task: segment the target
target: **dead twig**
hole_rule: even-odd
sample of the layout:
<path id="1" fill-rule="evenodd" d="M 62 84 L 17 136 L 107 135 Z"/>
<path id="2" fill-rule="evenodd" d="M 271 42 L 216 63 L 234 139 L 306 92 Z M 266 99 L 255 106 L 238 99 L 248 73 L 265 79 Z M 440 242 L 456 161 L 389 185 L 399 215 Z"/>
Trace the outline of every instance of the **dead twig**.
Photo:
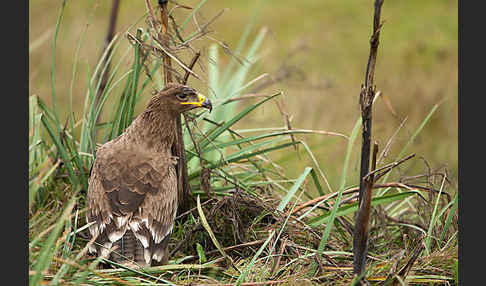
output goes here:
<path id="1" fill-rule="evenodd" d="M 369 226 L 371 207 L 372 190 L 375 179 L 375 173 L 373 172 L 364 179 L 366 183 L 366 190 L 361 198 L 354 228 L 353 243 L 353 251 L 354 257 L 353 272 L 356 274 L 361 274 L 364 269 L 367 250 L 368 246 Z M 378 149 L 378 145 L 375 141 L 374 145 L 372 165 L 372 170 L 376 170 L 376 164 Z"/>
<path id="2" fill-rule="evenodd" d="M 417 247 L 415 249 L 412 255 L 408 261 L 400 270 L 397 274 L 393 273 L 390 273 L 387 277 L 387 278 L 381 285 L 385 286 L 386 285 L 394 286 L 397 285 L 401 285 L 397 277 L 397 276 L 402 279 L 400 280 L 405 280 L 406 277 L 420 254 L 425 247 L 424 243 L 423 242 L 424 237 L 421 237 Z"/>
<path id="3" fill-rule="evenodd" d="M 375 180 L 378 180 L 383 176 L 394 168 L 403 163 L 406 161 L 407 161 L 415 156 L 415 154 L 411 154 L 406 157 L 395 162 L 393 162 L 377 169 L 367 174 L 364 178 L 366 180 L 369 176 L 373 174 L 375 176 Z M 377 173 L 381 171 L 384 171 L 380 173 Z"/>
<path id="4" fill-rule="evenodd" d="M 373 27 L 373 32 L 370 41 L 370 50 L 365 77 L 365 82 L 362 86 L 359 98 L 362 120 L 362 136 L 361 155 L 360 176 L 359 199 L 359 209 L 357 215 L 355 228 L 355 234 L 353 238 L 353 244 L 354 262 L 353 273 L 360 277 L 365 268 L 365 261 L 367 249 L 369 215 L 371 199 L 371 194 L 373 179 L 369 180 L 364 179 L 369 172 L 370 151 L 372 124 L 372 105 L 376 92 L 376 88 L 374 85 L 374 74 L 376 62 L 380 31 L 382 25 L 380 22 L 381 8 L 384 0 L 375 0 L 374 6 Z M 361 284 L 362 279 L 357 283 Z"/>
<path id="5" fill-rule="evenodd" d="M 379 157 L 377 164 L 381 164 L 384 159 L 387 155 L 392 143 L 396 137 L 398 133 L 404 125 L 408 118 L 409 117 L 405 117 L 405 118 L 401 123 L 400 125 L 394 133 L 390 138 L 387 143 L 383 149 L 383 150 Z"/>
<path id="6" fill-rule="evenodd" d="M 193 68 L 200 56 L 200 52 L 198 51 L 195 55 L 191 61 L 191 62 L 188 67 L 191 71 Z M 190 74 L 191 74 L 190 72 L 186 71 L 186 75 L 185 73 L 183 80 L 183 84 L 187 84 L 188 79 Z"/>
<path id="7" fill-rule="evenodd" d="M 439 191 L 434 189 L 422 186 L 414 185 L 407 184 L 398 182 L 390 182 L 392 183 L 378 184 L 373 185 L 373 189 L 390 188 L 398 188 L 410 190 L 418 189 L 420 190 L 434 192 L 439 193 Z M 318 197 L 308 201 L 296 207 L 292 210 L 291 214 L 294 214 L 303 209 L 307 207 L 310 207 L 320 202 L 337 196 L 339 192 L 336 192 L 329 194 Z M 343 191 L 343 195 L 354 193 L 359 191 L 359 187 L 352 187 L 354 188 L 347 189 Z M 449 197 L 451 196 L 447 193 L 443 192 L 441 193 Z"/>
<path id="8" fill-rule="evenodd" d="M 286 104 L 283 96 L 281 102 L 281 103 L 278 101 L 276 101 L 277 106 L 282 116 L 288 131 L 291 131 L 292 129 L 290 122 L 289 113 L 288 115 Z M 290 134 L 290 137 L 292 142 L 296 142 L 296 139 L 294 134 Z M 297 150 L 297 154 L 300 159 L 300 156 L 298 152 L 298 145 L 294 145 L 293 147 L 296 152 Z"/>
<path id="9" fill-rule="evenodd" d="M 320 260 L 318 252 L 315 252 L 314 258 L 318 265 L 319 270 L 318 271 L 316 275 L 321 275 L 323 272 L 323 266 L 321 260 Z"/>
<path id="10" fill-rule="evenodd" d="M 279 264 L 280 264 L 281 258 L 285 249 L 287 242 L 287 237 L 285 237 L 281 242 L 280 246 L 279 253 L 274 261 L 274 263 L 271 269 L 270 274 L 273 274 Z"/>

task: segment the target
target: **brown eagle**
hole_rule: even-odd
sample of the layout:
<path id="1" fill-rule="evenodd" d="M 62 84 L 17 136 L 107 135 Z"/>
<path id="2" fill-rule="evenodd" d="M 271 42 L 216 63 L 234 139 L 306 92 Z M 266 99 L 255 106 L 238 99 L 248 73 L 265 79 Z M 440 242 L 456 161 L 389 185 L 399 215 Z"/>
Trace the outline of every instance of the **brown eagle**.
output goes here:
<path id="1" fill-rule="evenodd" d="M 177 175 L 175 166 L 178 158 L 172 155 L 172 147 L 176 138 L 176 120 L 181 113 L 198 107 L 212 108 L 211 102 L 193 89 L 179 84 L 170 84 L 152 97 L 145 109 L 120 136 L 104 144 L 97 150 L 89 181 L 87 196 L 87 221 L 94 224 L 88 227 L 92 237 L 97 237 L 94 244 L 90 245 L 89 251 L 122 264 L 142 267 L 167 264 L 168 258 L 168 243 L 177 211 L 178 201 Z M 116 245 L 113 251 L 109 250 Z"/>

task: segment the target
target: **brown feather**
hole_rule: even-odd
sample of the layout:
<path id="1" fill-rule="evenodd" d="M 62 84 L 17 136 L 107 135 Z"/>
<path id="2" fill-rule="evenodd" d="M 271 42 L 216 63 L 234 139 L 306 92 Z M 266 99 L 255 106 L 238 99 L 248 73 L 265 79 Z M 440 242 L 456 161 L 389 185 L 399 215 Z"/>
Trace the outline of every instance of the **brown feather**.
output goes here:
<path id="1" fill-rule="evenodd" d="M 178 182 L 175 165 L 177 161 L 172 154 L 176 131 L 175 126 L 177 117 L 180 113 L 195 107 L 188 104 L 182 105 L 176 95 L 182 93 L 190 94 L 194 99 L 198 96 L 193 89 L 180 85 L 172 84 L 151 99 L 147 107 L 120 136 L 104 144 L 98 149 L 89 180 L 87 203 L 88 208 L 87 221 L 95 223 L 88 228 L 92 236 L 98 236 L 94 247 L 90 247 L 90 251 L 108 257 L 109 249 L 114 245 L 120 251 L 118 256 L 110 255 L 109 257 L 119 262 L 123 260 L 133 260 L 138 264 L 151 265 L 153 259 L 158 263 L 167 263 L 167 252 L 168 241 L 176 214 L 178 202 L 177 186 Z M 143 260 L 139 258 L 143 252 Z"/>

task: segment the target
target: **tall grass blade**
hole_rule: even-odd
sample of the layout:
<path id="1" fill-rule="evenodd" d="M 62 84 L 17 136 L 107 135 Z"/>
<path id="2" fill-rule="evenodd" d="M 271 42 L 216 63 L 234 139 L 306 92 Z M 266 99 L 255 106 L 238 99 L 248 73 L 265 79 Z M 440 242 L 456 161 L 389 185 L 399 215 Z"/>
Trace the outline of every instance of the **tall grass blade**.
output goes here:
<path id="1" fill-rule="evenodd" d="M 245 269 L 239 276 L 236 282 L 235 281 L 235 286 L 239 286 L 245 281 L 246 277 L 251 269 L 252 269 L 257 259 L 261 254 L 275 234 L 275 230 L 272 230 L 272 231 L 268 237 L 255 254 Z"/>
<path id="2" fill-rule="evenodd" d="M 43 116 L 42 115 L 41 120 L 43 124 L 54 143 L 68 172 L 68 175 L 71 182 L 75 187 L 79 184 L 79 181 L 76 175 L 75 176 L 75 171 L 71 161 L 71 159 L 68 154 L 68 152 L 63 144 L 62 145 L 61 139 L 55 132 L 52 126 L 48 123 L 47 118 Z"/>
<path id="3" fill-rule="evenodd" d="M 456 211 L 458 204 L 458 195 L 456 195 L 453 201 L 453 204 L 451 208 L 445 221 L 445 224 L 442 232 L 440 236 L 439 241 L 443 241 L 444 238 L 452 222 L 452 219 Z"/>
<path id="4" fill-rule="evenodd" d="M 440 104 L 435 104 L 429 113 L 417 129 L 410 138 L 406 144 L 403 148 L 398 156 L 398 158 L 399 158 L 403 157 L 408 149 L 415 140 L 415 139 L 420 133 L 428 122 L 432 116 L 438 108 Z"/>
<path id="5" fill-rule="evenodd" d="M 69 89 L 69 121 L 71 129 L 71 133 L 74 137 L 74 119 L 73 102 L 72 98 L 73 94 L 74 83 L 76 76 L 76 72 L 78 61 L 79 54 L 81 47 L 81 46 L 84 41 L 88 28 L 88 24 L 90 19 L 88 19 L 88 23 L 86 24 L 85 28 L 82 33 L 77 45 L 74 57 L 73 64 L 71 79 L 71 81 Z M 91 16 L 93 15 L 92 13 Z"/>
<path id="6" fill-rule="evenodd" d="M 259 102 L 255 104 L 248 107 L 229 120 L 210 134 L 199 144 L 199 149 L 203 149 L 213 141 L 224 132 L 226 131 L 232 126 L 244 117 L 249 113 L 261 105 L 279 95 L 281 95 L 281 92 L 278 92 Z M 188 160 L 190 159 L 188 156 Z"/>
<path id="7" fill-rule="evenodd" d="M 193 17 L 200 9 L 205 3 L 208 0 L 202 0 L 195 8 L 191 10 L 191 12 L 186 18 L 180 26 L 179 25 L 178 31 L 181 32 L 183 31 L 185 27 L 188 23 Z M 174 41 L 177 35 L 174 33 L 173 39 Z"/>
<path id="8" fill-rule="evenodd" d="M 29 210 L 31 209 L 32 205 L 34 202 L 34 198 L 36 194 L 40 187 L 44 185 L 44 184 L 47 180 L 54 172 L 59 166 L 60 165 L 60 161 L 59 161 L 51 167 L 45 174 L 44 176 L 35 178 L 29 180 Z"/>
<path id="9" fill-rule="evenodd" d="M 241 36 L 236 49 L 234 50 L 234 54 L 238 55 L 242 53 L 241 52 L 244 46 L 245 45 L 249 35 L 259 16 L 264 6 L 264 4 L 258 3 L 256 9 L 252 9 L 252 17 L 247 25 L 244 30 L 242 36 Z M 232 59 L 226 69 L 226 71 L 224 75 L 223 74 L 222 82 L 225 83 L 229 81 L 229 78 L 234 67 L 238 62 L 235 58 L 232 58 Z"/>
<path id="10" fill-rule="evenodd" d="M 197 208 L 201 221 L 201 223 L 205 229 L 208 233 L 213 243 L 217 248 L 223 257 L 234 267 L 239 271 L 234 264 L 231 258 L 232 257 L 229 257 L 221 246 L 208 223 L 201 206 L 200 199 L 199 195 L 198 197 L 197 195 Z"/>
<path id="11" fill-rule="evenodd" d="M 228 159 L 223 162 L 213 163 L 207 167 L 210 169 L 213 169 L 221 167 L 230 163 L 236 162 L 256 156 L 260 154 L 266 153 L 299 144 L 299 142 L 289 142 L 291 143 L 286 143 L 273 147 L 268 148 L 254 152 L 250 153 L 245 153 L 239 156 Z M 193 179 L 199 176 L 201 170 L 200 169 L 193 171 L 189 176 L 189 180 Z"/>
<path id="12" fill-rule="evenodd" d="M 348 167 L 353 145 L 360 129 L 361 123 L 362 121 L 360 117 L 355 124 L 353 129 L 347 146 L 345 159 L 342 173 L 338 196 L 337 195 L 336 201 L 330 215 L 329 221 L 324 230 L 323 236 L 320 242 L 318 249 L 318 254 L 322 255 L 323 250 L 331 231 L 332 226 L 334 225 L 334 220 L 337 214 L 338 209 L 345 186 Z"/>
<path id="13" fill-rule="evenodd" d="M 294 196 L 296 192 L 300 187 L 309 173 L 313 170 L 311 167 L 306 167 L 303 172 L 298 178 L 294 184 L 290 189 L 287 194 L 283 197 L 280 203 L 277 207 L 276 209 L 280 211 L 283 211 L 286 206 L 290 201 L 293 196 Z"/>
<path id="14" fill-rule="evenodd" d="M 441 186 L 438 193 L 437 197 L 431 217 L 430 221 L 429 226 L 425 240 L 425 250 L 428 255 L 430 253 L 430 251 L 432 232 L 437 221 L 437 217 L 436 215 L 438 206 L 446 179 L 446 176 L 444 176 Z"/>
<path id="15" fill-rule="evenodd" d="M 54 115 L 56 126 L 59 126 L 59 122 L 57 105 L 56 102 L 57 102 L 55 88 L 55 55 L 57 40 L 57 38 L 60 26 L 64 12 L 64 9 L 66 4 L 66 0 L 63 0 L 60 8 L 59 15 L 57 20 L 54 34 L 53 39 L 52 52 L 51 73 L 50 72 L 51 78 L 51 94 L 54 113 Z"/>
<path id="16" fill-rule="evenodd" d="M 42 248 L 39 255 L 36 260 L 34 267 L 34 273 L 33 277 L 29 277 L 29 285 L 35 286 L 40 284 L 40 280 L 42 279 L 42 272 L 46 270 L 51 262 L 55 251 L 55 243 L 67 218 L 71 212 L 74 206 L 75 202 L 75 198 L 72 198 L 60 217 L 54 228 L 48 238 L 45 245 Z"/>
<path id="17" fill-rule="evenodd" d="M 314 134 L 318 135 L 320 134 L 324 135 L 339 136 L 345 136 L 340 134 L 332 134 L 327 133 L 319 132 L 319 130 L 291 129 L 293 130 L 285 130 L 277 132 L 256 135 L 232 140 L 232 141 L 217 143 L 206 148 L 200 153 L 211 151 L 217 149 L 221 149 L 232 146 L 245 143 L 249 143 L 255 141 L 272 137 L 276 137 L 281 136 L 299 134 Z M 311 151 L 309 154 L 314 163 L 318 162 L 314 156 Z M 310 147 L 309 150 L 310 151 Z"/>

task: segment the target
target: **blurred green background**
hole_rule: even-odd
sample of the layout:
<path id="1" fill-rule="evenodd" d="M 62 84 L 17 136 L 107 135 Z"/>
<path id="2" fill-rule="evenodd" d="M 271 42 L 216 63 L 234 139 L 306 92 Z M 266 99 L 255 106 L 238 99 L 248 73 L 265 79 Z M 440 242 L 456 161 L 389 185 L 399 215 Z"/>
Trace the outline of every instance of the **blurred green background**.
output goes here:
<path id="1" fill-rule="evenodd" d="M 268 32 L 260 52 L 260 57 L 248 81 L 266 72 L 275 77 L 286 67 L 285 71 L 291 71 L 290 76 L 261 91 L 268 94 L 278 90 L 282 90 L 293 128 L 333 131 L 349 135 L 360 114 L 358 100 L 369 52 L 369 39 L 372 28 L 373 0 L 334 1 L 312 0 L 291 1 L 287 0 L 251 0 L 245 1 L 207 0 L 197 16 L 203 22 L 209 20 L 223 8 L 230 8 L 211 25 L 211 36 L 234 49 L 246 26 L 256 17 L 251 30 L 250 42 L 262 27 L 266 27 Z M 381 150 L 406 117 L 406 123 L 398 134 L 385 162 L 393 161 L 436 103 L 441 104 L 407 152 L 424 158 L 432 170 L 446 166 L 451 178 L 457 178 L 458 144 L 458 1 L 440 0 L 385 0 L 382 12 L 384 23 L 381 34 L 375 77 L 376 86 L 389 100 L 396 114 L 392 113 L 383 100 L 378 99 L 374 105 L 373 137 L 379 144 Z M 112 1 L 67 0 L 59 32 L 56 51 L 56 90 L 59 107 L 67 109 L 69 90 L 72 76 L 73 60 L 79 40 L 87 27 L 87 32 L 82 43 L 73 94 L 74 105 L 78 112 L 82 109 L 87 84 L 88 72 L 92 72 L 99 58 L 106 31 Z M 29 89 L 31 95 L 38 95 L 49 103 L 51 99 L 50 69 L 52 62 L 52 40 L 62 0 L 37 0 L 29 2 Z M 344 159 L 346 141 L 339 137 L 317 135 L 295 136 L 308 143 L 332 186 L 337 186 Z M 275 105 L 268 104 L 239 124 L 238 128 L 282 127 L 286 124 Z M 121 0 L 116 32 L 125 31 L 146 13 L 144 1 Z M 311 162 L 303 147 L 298 152 L 281 152 L 270 156 L 286 169 L 288 176 L 295 177 Z M 350 174 L 355 179 L 359 171 L 359 139 L 355 145 Z M 201 59 L 206 71 L 196 68 L 196 72 L 204 75 L 207 70 L 207 48 L 211 41 L 205 41 L 199 45 L 203 50 Z M 204 93 L 209 93 L 203 82 L 190 78 L 189 83 Z M 416 174 L 426 172 L 426 164 L 417 159 L 413 165 Z M 177 0 L 181 4 L 196 7 L 201 0 Z M 219 58 L 223 64 L 231 58 L 219 48 Z M 124 38 L 119 51 L 124 51 L 130 46 Z M 188 15 L 187 10 L 175 13 L 176 20 L 182 21 L 186 16 L 177 17 L 177 13 Z M 145 98 L 138 107 L 143 108 L 146 102 Z M 146 26 L 142 20 L 136 27 Z M 144 96 L 148 99 L 151 95 L 147 91 Z"/>

